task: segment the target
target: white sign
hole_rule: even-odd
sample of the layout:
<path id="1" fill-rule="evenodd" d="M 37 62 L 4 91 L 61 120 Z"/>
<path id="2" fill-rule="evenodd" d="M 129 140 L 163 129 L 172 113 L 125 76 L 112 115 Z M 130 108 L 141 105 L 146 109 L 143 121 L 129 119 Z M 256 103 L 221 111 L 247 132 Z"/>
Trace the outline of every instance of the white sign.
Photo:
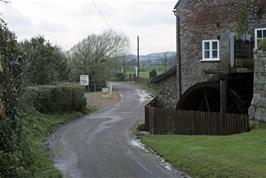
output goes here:
<path id="1" fill-rule="evenodd" d="M 89 86 L 89 76 L 87 75 L 80 75 L 80 85 L 83 86 Z"/>
<path id="2" fill-rule="evenodd" d="M 105 98 L 109 96 L 109 92 L 108 88 L 102 88 L 102 97 L 103 97 Z"/>

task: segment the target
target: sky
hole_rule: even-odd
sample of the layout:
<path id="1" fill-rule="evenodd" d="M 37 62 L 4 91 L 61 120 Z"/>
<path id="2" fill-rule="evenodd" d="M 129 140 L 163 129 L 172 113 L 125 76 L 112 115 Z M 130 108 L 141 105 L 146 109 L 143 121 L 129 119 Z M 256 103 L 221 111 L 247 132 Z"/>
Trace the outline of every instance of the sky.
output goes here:
<path id="1" fill-rule="evenodd" d="M 98 34 L 110 29 L 118 33 L 122 33 L 129 37 L 130 41 L 130 45 L 129 54 L 136 54 L 136 46 L 137 36 L 140 35 L 140 54 L 147 54 L 156 52 L 175 51 L 175 17 L 172 11 L 177 0 L 146 1 L 134 0 L 77 0 L 10 0 L 11 2 L 7 4 L 0 3 L 0 10 L 1 16 L 7 23 L 10 30 L 15 32 L 19 40 L 29 39 L 38 35 L 42 35 L 53 44 L 60 46 L 64 51 L 68 50 L 77 43 L 91 34 Z"/>

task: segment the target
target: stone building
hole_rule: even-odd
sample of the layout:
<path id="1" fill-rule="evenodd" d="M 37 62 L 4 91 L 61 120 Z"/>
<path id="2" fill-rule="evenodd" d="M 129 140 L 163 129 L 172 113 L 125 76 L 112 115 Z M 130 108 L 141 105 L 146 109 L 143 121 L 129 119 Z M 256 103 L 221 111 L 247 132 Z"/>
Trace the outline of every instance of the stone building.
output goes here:
<path id="1" fill-rule="evenodd" d="M 177 19 L 177 42 L 178 46 L 177 55 L 178 56 L 177 65 L 176 83 L 171 85 L 177 85 L 177 92 L 173 95 L 177 101 L 184 100 L 182 98 L 191 87 L 200 88 L 197 84 L 206 82 L 215 81 L 214 87 L 216 91 L 216 83 L 219 87 L 219 95 L 213 94 L 212 103 L 217 99 L 220 109 L 228 102 L 224 110 L 225 111 L 229 108 L 230 102 L 237 107 L 245 106 L 245 111 L 241 110 L 242 113 L 247 111 L 248 106 L 250 106 L 253 95 L 253 75 L 255 72 L 255 80 L 253 105 L 257 106 L 255 101 L 260 101 L 265 103 L 265 92 L 266 88 L 265 77 L 265 69 L 258 71 L 256 63 L 254 68 L 253 52 L 255 52 L 255 59 L 260 58 L 265 59 L 262 54 L 256 55 L 259 44 L 262 39 L 266 37 L 266 4 L 265 0 L 179 0 L 174 8 L 174 12 Z M 255 117 L 254 111 L 257 107 L 253 107 L 249 110 L 253 115 L 251 118 Z M 265 109 L 258 108 L 260 117 L 260 121 L 262 116 L 261 111 L 263 111 L 265 116 Z M 261 85 L 256 84 L 259 77 Z M 195 101 L 200 99 L 194 97 Z M 200 95 L 198 92 L 195 96 Z M 210 112 L 210 105 L 208 109 Z"/>
<path id="2" fill-rule="evenodd" d="M 177 95 L 177 88 L 176 83 L 175 85 L 177 79 L 176 76 L 176 67 L 174 67 L 172 68 L 166 72 L 158 76 L 151 80 L 152 87 L 157 91 L 158 91 L 158 101 L 159 101 L 158 105 L 165 108 L 170 108 L 172 109 L 176 107 L 177 99 L 176 101 Z"/>
<path id="3" fill-rule="evenodd" d="M 250 107 L 249 108 L 249 116 L 250 120 L 257 121 L 262 121 L 266 122 L 266 52 L 260 51 L 256 51 L 254 55 L 254 92 L 252 102 Z"/>

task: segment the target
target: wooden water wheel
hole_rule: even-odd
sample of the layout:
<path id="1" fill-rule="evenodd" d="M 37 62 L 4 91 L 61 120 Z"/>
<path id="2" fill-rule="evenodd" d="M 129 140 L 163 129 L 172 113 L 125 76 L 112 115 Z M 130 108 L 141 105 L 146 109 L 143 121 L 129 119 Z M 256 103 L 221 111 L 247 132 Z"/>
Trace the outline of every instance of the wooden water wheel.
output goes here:
<path id="1" fill-rule="evenodd" d="M 220 112 L 221 108 L 220 107 L 220 87 L 219 82 L 203 82 L 205 83 L 200 83 L 189 88 L 181 97 L 177 105 L 176 109 L 181 110 L 191 110 L 207 112 Z M 229 113 L 246 113 L 246 108 L 241 99 L 234 90 L 233 90 L 229 88 L 227 92 L 228 93 L 227 100 L 227 105 L 226 112 Z"/>

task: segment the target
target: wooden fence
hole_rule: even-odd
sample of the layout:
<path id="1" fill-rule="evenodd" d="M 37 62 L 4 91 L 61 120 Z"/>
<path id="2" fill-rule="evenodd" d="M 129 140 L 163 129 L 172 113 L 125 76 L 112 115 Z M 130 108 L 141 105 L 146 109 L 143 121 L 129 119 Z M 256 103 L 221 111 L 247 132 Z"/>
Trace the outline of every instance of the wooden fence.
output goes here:
<path id="1" fill-rule="evenodd" d="M 161 109 L 155 106 L 150 106 L 155 103 L 155 99 L 145 107 L 145 129 L 154 134 L 164 134 L 171 133 L 175 134 L 194 135 L 227 135 L 245 132 L 249 130 L 249 124 L 248 117 L 245 115 L 234 114 L 224 113 L 212 113 L 195 111 L 179 110 L 171 110 Z"/>

